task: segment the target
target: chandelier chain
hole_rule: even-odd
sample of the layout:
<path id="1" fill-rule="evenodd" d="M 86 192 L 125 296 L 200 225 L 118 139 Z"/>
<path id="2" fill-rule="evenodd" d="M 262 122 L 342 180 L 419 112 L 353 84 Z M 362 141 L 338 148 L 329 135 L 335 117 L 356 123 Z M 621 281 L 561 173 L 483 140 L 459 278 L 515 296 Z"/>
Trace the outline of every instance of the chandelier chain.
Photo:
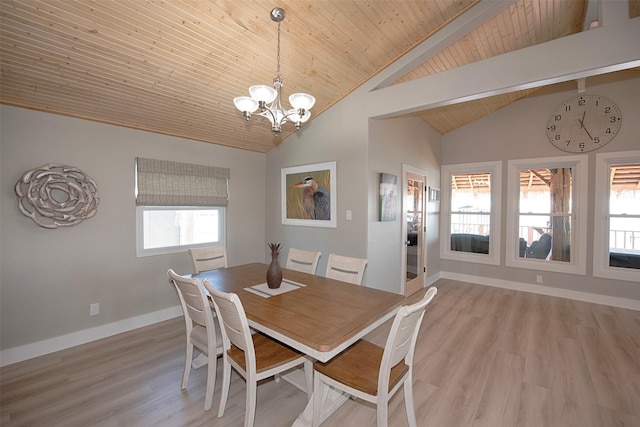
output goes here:
<path id="1" fill-rule="evenodd" d="M 277 35 L 277 72 L 276 74 L 279 79 L 280 76 L 280 28 L 281 22 L 278 22 Z"/>

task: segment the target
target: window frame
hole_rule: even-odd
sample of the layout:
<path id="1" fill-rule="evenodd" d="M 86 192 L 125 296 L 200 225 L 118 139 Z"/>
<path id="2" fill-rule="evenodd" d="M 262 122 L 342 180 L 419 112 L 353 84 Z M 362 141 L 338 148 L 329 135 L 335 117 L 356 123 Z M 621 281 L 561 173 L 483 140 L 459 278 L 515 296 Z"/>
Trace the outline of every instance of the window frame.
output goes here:
<path id="1" fill-rule="evenodd" d="M 226 207 L 222 206 L 136 206 L 136 257 L 143 257 L 172 254 L 188 252 L 187 251 L 192 248 L 220 246 L 226 246 Z M 189 244 L 146 249 L 143 247 L 144 243 L 144 211 L 154 211 L 155 210 L 218 210 L 219 241 L 215 242 L 206 242 L 195 244 Z"/>
<path id="2" fill-rule="evenodd" d="M 593 263 L 593 276 L 603 278 L 635 282 L 640 284 L 640 269 L 633 269 L 610 266 L 609 247 L 609 202 L 605 203 L 595 203 L 594 210 Z M 602 153 L 596 154 L 595 175 L 596 179 L 595 186 L 595 200 L 610 200 L 609 170 L 612 164 L 633 164 L 640 163 L 640 150 L 633 151 Z M 599 246 L 597 242 L 604 242 Z"/>
<path id="3" fill-rule="evenodd" d="M 511 267 L 572 274 L 586 275 L 587 215 L 588 198 L 587 185 L 588 173 L 587 175 L 588 155 L 574 155 L 563 157 L 521 159 L 508 161 L 507 170 L 507 212 L 514 213 L 507 215 L 506 232 L 508 236 L 519 236 L 519 230 L 520 172 L 523 169 L 561 168 L 573 167 L 572 186 L 572 208 L 570 217 L 572 226 L 571 239 L 571 258 L 570 262 L 523 258 L 519 257 L 519 239 L 507 238 L 505 248 L 506 253 L 505 260 L 506 266 Z"/>
<path id="4" fill-rule="evenodd" d="M 501 222 L 502 200 L 502 161 L 493 161 L 491 162 L 483 162 L 448 165 L 441 166 L 441 183 L 447 183 L 441 186 L 441 216 L 442 220 L 440 230 L 440 252 L 441 258 L 450 260 L 493 265 L 500 265 L 501 253 Z M 458 174 L 481 173 L 489 173 L 491 178 L 491 207 L 489 224 L 490 228 L 489 254 L 474 253 L 451 250 L 451 220 L 452 176 Z"/>

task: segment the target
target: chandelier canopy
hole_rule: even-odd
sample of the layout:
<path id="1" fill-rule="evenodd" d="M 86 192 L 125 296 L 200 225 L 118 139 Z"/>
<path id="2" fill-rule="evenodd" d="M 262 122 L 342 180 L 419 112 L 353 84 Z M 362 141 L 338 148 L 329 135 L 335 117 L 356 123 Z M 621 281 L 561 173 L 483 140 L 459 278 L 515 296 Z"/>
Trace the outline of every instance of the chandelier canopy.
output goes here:
<path id="1" fill-rule="evenodd" d="M 249 92 L 250 96 L 240 96 L 233 99 L 236 108 L 242 112 L 246 120 L 250 119 L 252 113 L 260 109 L 259 115 L 267 118 L 271 123 L 272 132 L 277 136 L 281 131 L 281 127 L 285 122 L 289 121 L 294 123 L 297 129 L 310 118 L 311 114 L 309 110 L 315 105 L 315 98 L 311 95 L 304 93 L 295 93 L 289 96 L 289 102 L 293 108 L 286 110 L 283 108 L 281 99 L 283 82 L 280 76 L 280 23 L 285 19 L 285 12 L 282 8 L 276 7 L 270 13 L 271 20 L 278 23 L 277 36 L 277 69 L 276 76 L 273 81 L 273 87 L 265 85 L 254 85 L 249 88 Z"/>

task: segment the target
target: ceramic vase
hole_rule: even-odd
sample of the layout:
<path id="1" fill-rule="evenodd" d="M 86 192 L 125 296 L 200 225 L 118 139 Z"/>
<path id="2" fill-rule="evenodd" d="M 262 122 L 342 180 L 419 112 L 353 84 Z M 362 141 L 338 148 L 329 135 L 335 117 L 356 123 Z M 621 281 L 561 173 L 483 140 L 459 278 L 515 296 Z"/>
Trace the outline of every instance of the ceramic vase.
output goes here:
<path id="1" fill-rule="evenodd" d="M 267 284 L 269 288 L 275 289 L 280 287 L 282 280 L 282 271 L 281 267 L 279 263 L 278 257 L 280 253 L 280 244 L 276 244 L 270 243 L 269 246 L 271 250 L 272 260 L 268 268 L 266 276 Z"/>

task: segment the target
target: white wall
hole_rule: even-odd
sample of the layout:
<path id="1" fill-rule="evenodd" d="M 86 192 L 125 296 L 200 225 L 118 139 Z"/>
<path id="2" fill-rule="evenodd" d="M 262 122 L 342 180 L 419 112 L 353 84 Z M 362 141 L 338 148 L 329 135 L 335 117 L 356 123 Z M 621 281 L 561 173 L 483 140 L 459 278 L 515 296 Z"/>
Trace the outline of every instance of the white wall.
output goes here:
<path id="1" fill-rule="evenodd" d="M 560 157 L 571 154 L 562 152 L 549 143 L 546 136 L 546 121 L 550 113 L 562 102 L 577 95 L 577 86 L 574 81 L 540 91 L 537 95 L 517 102 L 494 113 L 445 135 L 442 144 L 442 164 L 454 164 L 503 160 L 503 197 L 506 197 L 507 176 L 506 169 L 508 160 L 529 158 Z M 506 268 L 504 262 L 504 251 L 507 232 L 503 224 L 501 245 L 503 252 L 500 266 L 494 266 L 445 260 L 441 261 L 442 271 L 497 282 L 513 282 L 535 284 L 537 274 L 543 274 L 543 286 L 569 292 L 584 292 L 599 295 L 640 301 L 640 284 L 626 281 L 601 279 L 592 277 L 593 245 L 598 243 L 593 241 L 594 205 L 599 201 L 594 200 L 595 176 L 595 152 L 588 154 L 589 166 L 587 224 L 588 229 L 586 258 L 587 266 L 587 276 L 544 272 L 526 269 Z M 640 101 L 640 78 L 636 78 L 637 72 L 622 72 L 626 78 L 616 83 L 611 75 L 588 78 L 586 84 L 586 94 L 602 95 L 614 100 L 621 110 L 623 125 L 615 139 L 596 152 L 610 152 L 640 149 Z M 509 214 L 503 201 L 502 219 Z"/>
<path id="2" fill-rule="evenodd" d="M 265 235 L 263 182 L 265 174 L 265 155 L 261 154 L 56 115 L 0 105 L 1 120 L 0 221 L 1 244 L 0 301 L 1 338 L 0 349 L 5 350 L 66 336 L 71 345 L 76 338 L 90 340 L 91 335 L 78 332 L 88 330 L 103 333 L 114 325 L 126 329 L 128 319 L 155 321 L 154 313 L 181 313 L 170 310 L 178 305 L 178 298 L 166 275 L 167 268 L 190 274 L 192 267 L 187 253 L 139 258 L 135 254 L 134 158 L 138 156 L 227 167 L 231 170 L 228 215 L 228 251 L 230 265 L 265 261 Z M 62 163 L 80 168 L 97 182 L 100 198 L 97 215 L 75 226 L 48 230 L 40 227 L 19 212 L 13 185 L 26 171 L 48 163 Z M 89 317 L 89 303 L 100 302 L 100 315 Z"/>

